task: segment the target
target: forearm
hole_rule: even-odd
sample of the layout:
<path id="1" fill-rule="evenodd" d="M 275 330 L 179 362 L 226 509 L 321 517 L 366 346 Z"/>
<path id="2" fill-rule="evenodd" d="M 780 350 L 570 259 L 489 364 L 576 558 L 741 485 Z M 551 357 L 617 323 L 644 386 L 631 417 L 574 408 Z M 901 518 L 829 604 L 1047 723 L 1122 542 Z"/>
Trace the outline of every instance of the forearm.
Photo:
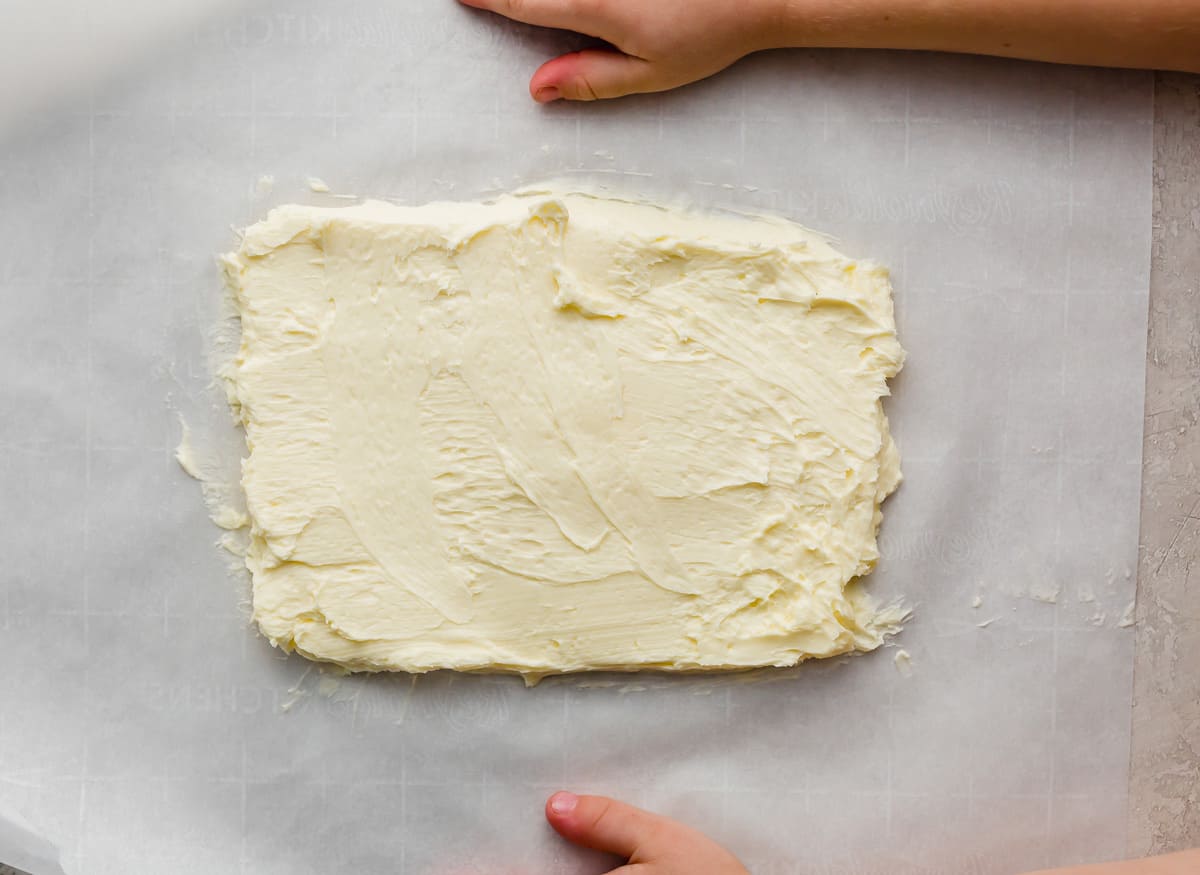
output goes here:
<path id="1" fill-rule="evenodd" d="M 769 47 L 809 46 L 816 47 L 912 49 L 985 54 L 1064 63 L 1166 69 L 1200 72 L 1200 0 L 952 0 L 779 0 L 778 15 L 766 38 Z"/>
<path id="2" fill-rule="evenodd" d="M 1135 861 L 1066 868 L 1035 873 L 1029 875 L 1196 875 L 1200 870 L 1200 849 Z"/>

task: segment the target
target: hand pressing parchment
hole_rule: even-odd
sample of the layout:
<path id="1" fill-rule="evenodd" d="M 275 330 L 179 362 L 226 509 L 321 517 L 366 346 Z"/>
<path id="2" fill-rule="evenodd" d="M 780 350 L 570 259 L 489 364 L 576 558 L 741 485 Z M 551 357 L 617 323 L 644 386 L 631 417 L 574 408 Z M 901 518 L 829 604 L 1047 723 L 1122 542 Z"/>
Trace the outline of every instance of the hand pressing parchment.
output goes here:
<path id="1" fill-rule="evenodd" d="M 965 0 L 959 3 L 937 0 L 661 0 L 459 0 L 466 5 L 488 10 L 522 22 L 584 33 L 609 42 L 616 50 L 587 50 L 559 56 L 540 67 L 530 81 L 530 92 L 539 103 L 557 99 L 588 100 L 670 89 L 707 77 L 754 51 L 773 48 L 814 47 L 906 49 L 985 54 L 1064 63 L 1200 71 L 1200 0 Z"/>
<path id="2" fill-rule="evenodd" d="M 546 801 L 545 815 L 552 827 L 564 838 L 576 844 L 616 855 L 629 862 L 611 871 L 610 875 L 748 875 L 747 870 L 730 852 L 702 834 L 674 820 L 604 797 L 557 792 Z M 1035 873 L 1030 875 L 1200 875 L 1200 849 L 1170 855 L 1131 861 L 1072 867 Z"/>
<path id="3" fill-rule="evenodd" d="M 732 854 L 702 834 L 678 822 L 605 797 L 558 792 L 549 798 L 545 807 L 545 815 L 552 827 L 564 838 L 576 844 L 622 857 L 628 863 L 612 871 L 620 875 L 748 875 L 747 871 Z"/>
<path id="4" fill-rule="evenodd" d="M 671 89 L 708 76 L 750 53 L 770 46 L 781 25 L 778 0 L 628 0 L 461 0 L 465 5 L 486 9 L 526 23 L 576 31 L 608 41 L 619 51 L 592 49 L 563 55 L 544 64 L 534 75 L 530 84 L 530 93 L 539 103 L 558 99 L 589 100 Z"/>

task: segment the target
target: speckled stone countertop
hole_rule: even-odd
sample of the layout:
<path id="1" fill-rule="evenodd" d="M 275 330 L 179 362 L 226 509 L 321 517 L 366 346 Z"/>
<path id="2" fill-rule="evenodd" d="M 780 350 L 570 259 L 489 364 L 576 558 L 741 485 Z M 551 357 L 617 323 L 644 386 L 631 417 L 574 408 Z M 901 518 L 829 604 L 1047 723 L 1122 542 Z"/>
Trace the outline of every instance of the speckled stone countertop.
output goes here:
<path id="1" fill-rule="evenodd" d="M 1149 318 L 1133 727 L 1130 779 L 1129 848 L 1135 855 L 1200 847 L 1200 76 L 1157 74 L 1155 96 L 1154 223 Z"/>

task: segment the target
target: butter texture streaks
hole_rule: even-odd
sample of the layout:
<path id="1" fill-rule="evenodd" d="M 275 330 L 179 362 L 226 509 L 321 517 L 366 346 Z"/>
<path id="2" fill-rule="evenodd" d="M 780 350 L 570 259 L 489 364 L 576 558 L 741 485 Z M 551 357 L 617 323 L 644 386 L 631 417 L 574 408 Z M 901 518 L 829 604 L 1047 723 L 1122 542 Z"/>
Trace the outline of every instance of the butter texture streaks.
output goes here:
<path id="1" fill-rule="evenodd" d="M 777 666 L 879 646 L 902 612 L 876 607 L 857 580 L 875 565 L 881 502 L 900 482 L 899 462 L 880 401 L 902 362 L 886 271 L 842 256 L 818 236 L 784 220 L 710 214 L 552 189 L 523 191 L 491 201 L 403 207 L 377 202 L 338 208 L 283 206 L 246 231 L 241 248 L 223 259 L 243 325 L 232 390 L 250 451 L 242 467 L 251 531 L 254 618 L 273 644 L 358 670 L 511 670 L 530 676 L 591 669 L 709 669 Z"/>

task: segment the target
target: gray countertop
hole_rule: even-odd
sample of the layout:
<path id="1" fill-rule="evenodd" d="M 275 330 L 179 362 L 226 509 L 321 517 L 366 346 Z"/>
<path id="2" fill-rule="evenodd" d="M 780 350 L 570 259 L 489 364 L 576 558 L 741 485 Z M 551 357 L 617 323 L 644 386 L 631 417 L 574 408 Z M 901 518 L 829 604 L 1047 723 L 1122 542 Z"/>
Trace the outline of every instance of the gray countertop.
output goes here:
<path id="1" fill-rule="evenodd" d="M 1142 499 L 1129 820 L 1131 853 L 1142 854 L 1200 846 L 1200 566 L 1200 523 L 1200 76 L 1157 74 L 1155 94 L 1154 220 L 1148 337 Z"/>

